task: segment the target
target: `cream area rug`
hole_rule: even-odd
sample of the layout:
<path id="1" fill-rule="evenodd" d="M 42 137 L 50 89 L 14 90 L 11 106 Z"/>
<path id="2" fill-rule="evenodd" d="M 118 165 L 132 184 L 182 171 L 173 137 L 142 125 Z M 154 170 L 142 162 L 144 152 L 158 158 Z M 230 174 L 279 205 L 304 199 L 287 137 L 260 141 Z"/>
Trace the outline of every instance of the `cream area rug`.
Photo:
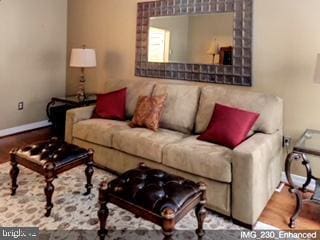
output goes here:
<path id="1" fill-rule="evenodd" d="M 98 189 L 99 183 L 103 180 L 112 180 L 115 176 L 105 171 L 96 168 L 93 177 L 93 183 L 94 187 L 91 195 L 87 196 L 81 195 L 85 190 L 84 184 L 86 183 L 84 171 L 85 166 L 80 166 L 63 173 L 53 182 L 55 189 L 53 196 L 53 202 L 54 206 L 50 217 L 44 217 L 46 199 L 45 201 L 44 188 L 45 184 L 44 177 L 19 165 L 20 171 L 18 178 L 18 188 L 15 196 L 10 195 L 11 180 L 9 175 L 10 167 L 10 163 L 0 164 L 0 227 L 36 227 L 42 230 L 57 230 L 61 231 L 70 230 L 94 230 L 94 233 L 99 228 L 99 224 L 97 215 L 98 207 Z M 107 204 L 110 212 L 107 222 L 107 229 L 118 231 L 121 234 L 132 231 L 141 230 L 160 230 L 159 227 L 151 223 L 140 218 L 135 218 L 131 213 L 120 208 L 112 204 Z M 208 211 L 208 215 L 203 226 L 207 230 L 215 230 L 219 229 L 224 230 L 239 230 L 244 229 L 234 224 L 230 220 Z M 177 230 L 193 230 L 197 228 L 197 222 L 193 210 L 175 226 Z"/>

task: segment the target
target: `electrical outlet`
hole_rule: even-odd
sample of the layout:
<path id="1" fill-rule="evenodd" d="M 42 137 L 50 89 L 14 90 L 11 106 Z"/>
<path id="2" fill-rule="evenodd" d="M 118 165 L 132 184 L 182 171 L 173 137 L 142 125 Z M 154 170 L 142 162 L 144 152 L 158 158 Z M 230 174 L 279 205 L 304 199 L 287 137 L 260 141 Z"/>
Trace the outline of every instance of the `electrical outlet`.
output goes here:
<path id="1" fill-rule="evenodd" d="M 23 110 L 24 107 L 24 103 L 23 102 L 19 102 L 18 105 L 18 110 Z"/>
<path id="2" fill-rule="evenodd" d="M 283 139 L 283 146 L 286 147 L 290 147 L 292 139 L 292 138 L 288 136 L 284 136 Z"/>

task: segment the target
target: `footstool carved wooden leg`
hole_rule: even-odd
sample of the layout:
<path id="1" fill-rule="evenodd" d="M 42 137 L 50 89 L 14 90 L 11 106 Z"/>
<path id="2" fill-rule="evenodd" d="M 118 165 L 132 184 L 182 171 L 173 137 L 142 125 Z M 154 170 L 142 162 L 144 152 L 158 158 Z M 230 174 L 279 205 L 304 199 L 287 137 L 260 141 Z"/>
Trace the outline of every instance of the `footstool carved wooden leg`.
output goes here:
<path id="1" fill-rule="evenodd" d="M 107 233 L 106 226 L 107 220 L 109 213 L 107 206 L 108 199 L 107 194 L 108 184 L 106 181 L 102 181 L 104 182 L 101 182 L 99 190 L 99 200 L 100 208 L 98 212 L 98 216 L 100 224 L 100 228 L 98 231 L 98 235 L 101 240 L 105 239 L 105 237 Z"/>
<path id="2" fill-rule="evenodd" d="M 12 149 L 10 152 L 10 159 L 12 168 L 11 168 L 10 172 L 10 176 L 12 181 L 11 190 L 11 194 L 12 196 L 15 195 L 16 191 L 17 187 L 18 189 L 17 179 L 19 172 L 18 164 L 16 160 L 16 149 Z"/>
<path id="3" fill-rule="evenodd" d="M 46 185 L 44 190 L 46 197 L 46 211 L 45 216 L 48 217 L 49 217 L 51 213 L 51 209 L 53 208 L 52 197 L 54 190 L 54 186 L 52 183 L 55 178 L 55 174 L 54 172 L 55 168 L 55 164 L 53 162 L 49 161 L 43 166 L 43 167 L 45 171 L 45 175 Z"/>
<path id="4" fill-rule="evenodd" d="M 87 158 L 86 165 L 85 173 L 87 182 L 87 184 L 85 185 L 86 189 L 86 193 L 85 191 L 84 195 L 89 195 L 91 192 L 92 186 L 93 188 L 92 181 L 92 177 L 94 172 L 93 165 L 93 150 L 91 149 L 89 149 L 89 157 Z"/>
<path id="5" fill-rule="evenodd" d="M 162 227 L 162 231 L 164 236 L 163 240 L 171 240 L 175 229 L 175 214 L 173 210 L 169 208 L 167 208 L 163 210 L 161 214 L 163 218 Z"/>
<path id="6" fill-rule="evenodd" d="M 199 185 L 199 187 L 202 193 L 200 199 L 200 203 L 196 206 L 195 211 L 198 223 L 198 227 L 196 231 L 197 234 L 199 238 L 202 238 L 204 236 L 205 232 L 203 229 L 203 226 L 204 220 L 207 214 L 207 212 L 205 208 L 206 200 L 206 186 L 204 183 L 200 182 Z"/>

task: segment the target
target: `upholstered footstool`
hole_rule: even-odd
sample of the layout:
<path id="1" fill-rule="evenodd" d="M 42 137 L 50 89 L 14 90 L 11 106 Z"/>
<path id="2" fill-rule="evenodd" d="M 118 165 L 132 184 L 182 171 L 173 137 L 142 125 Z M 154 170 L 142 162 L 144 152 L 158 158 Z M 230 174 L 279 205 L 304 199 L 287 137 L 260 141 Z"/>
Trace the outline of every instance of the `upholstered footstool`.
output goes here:
<path id="1" fill-rule="evenodd" d="M 197 234 L 200 238 L 204 235 L 203 224 L 206 214 L 205 206 L 206 200 L 206 186 L 203 182 L 197 184 L 192 181 L 185 179 L 181 177 L 169 174 L 163 171 L 146 167 L 143 163 L 137 168 L 126 172 L 110 182 L 103 181 L 100 185 L 99 194 L 99 199 L 100 207 L 98 214 L 100 225 L 100 229 L 98 232 L 100 239 L 104 239 L 107 233 L 106 226 L 108 212 L 107 203 L 112 203 L 135 214 L 135 216 L 148 220 L 162 227 L 164 239 L 171 239 L 176 224 L 190 211 L 194 208 L 198 222 Z"/>
<path id="2" fill-rule="evenodd" d="M 18 164 L 19 164 L 44 176 L 46 183 L 44 190 L 46 197 L 46 211 L 45 216 L 49 218 L 52 207 L 53 209 L 52 197 L 54 190 L 53 180 L 61 173 L 73 168 L 81 164 L 86 164 L 85 174 L 87 182 L 85 186 L 86 190 L 85 195 L 90 194 L 92 187 L 91 179 L 94 172 L 93 167 L 93 150 L 88 150 L 78 147 L 78 146 L 61 141 L 56 138 L 51 138 L 50 140 L 33 144 L 19 148 L 12 149 L 10 153 L 11 157 L 11 167 L 10 174 L 12 182 L 11 195 L 15 195 L 17 188 L 18 188 L 17 179 L 19 172 Z"/>

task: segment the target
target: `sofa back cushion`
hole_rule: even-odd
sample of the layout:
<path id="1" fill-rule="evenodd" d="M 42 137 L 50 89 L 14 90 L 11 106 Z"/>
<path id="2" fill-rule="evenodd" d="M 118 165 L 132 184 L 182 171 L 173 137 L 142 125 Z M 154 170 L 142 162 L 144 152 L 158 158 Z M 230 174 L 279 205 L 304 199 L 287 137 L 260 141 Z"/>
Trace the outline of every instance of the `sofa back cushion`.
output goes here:
<path id="1" fill-rule="evenodd" d="M 127 93 L 126 111 L 127 117 L 130 118 L 132 117 L 136 108 L 137 103 L 139 98 L 139 96 L 151 96 L 155 85 L 153 82 L 149 82 L 143 81 L 145 82 L 136 82 L 130 83 L 127 85 L 127 89 L 128 95 Z"/>
<path id="2" fill-rule="evenodd" d="M 160 127 L 164 128 L 178 131 L 184 133 L 189 134 L 193 131 L 200 93 L 200 87 L 196 86 L 187 85 L 179 84 L 156 84 L 153 92 L 153 96 L 167 95 L 164 110 L 160 122 Z"/>
<path id="3" fill-rule="evenodd" d="M 283 114 L 283 103 L 281 98 L 272 95 L 254 92 L 235 89 L 231 89 L 226 87 L 212 86 L 206 86 L 201 89 L 201 93 L 196 121 L 195 132 L 199 134 L 205 131 L 210 121 L 215 104 L 218 103 L 247 110 L 247 111 L 256 112 L 261 114 L 251 130 L 266 133 L 273 133 L 282 128 Z"/>

